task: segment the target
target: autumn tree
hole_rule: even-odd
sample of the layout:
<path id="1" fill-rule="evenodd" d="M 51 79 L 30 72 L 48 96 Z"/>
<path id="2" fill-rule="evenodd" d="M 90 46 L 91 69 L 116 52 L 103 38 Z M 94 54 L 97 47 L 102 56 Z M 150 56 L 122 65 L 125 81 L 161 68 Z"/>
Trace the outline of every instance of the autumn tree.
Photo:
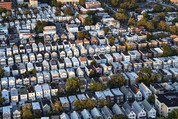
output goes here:
<path id="1" fill-rule="evenodd" d="M 135 18 L 130 18 L 128 22 L 128 25 L 135 25 L 136 22 Z"/>
<path id="2" fill-rule="evenodd" d="M 109 88 L 118 88 L 126 84 L 126 81 L 124 77 L 121 73 L 117 73 L 113 75 L 112 75 L 110 80 L 108 80 L 107 85 Z"/>
<path id="3" fill-rule="evenodd" d="M 6 16 L 11 16 L 12 14 L 12 12 L 11 11 L 7 11 L 6 14 Z"/>
<path id="4" fill-rule="evenodd" d="M 164 12 L 159 13 L 158 15 L 160 19 L 161 20 L 165 20 L 165 16 L 166 16 Z"/>
<path id="5" fill-rule="evenodd" d="M 30 14 L 31 13 L 29 9 L 28 9 L 26 10 L 25 10 L 23 14 L 26 15 Z"/>
<path id="6" fill-rule="evenodd" d="M 166 7 L 164 11 L 167 12 L 172 12 L 176 9 L 174 9 L 170 7 Z"/>
<path id="7" fill-rule="evenodd" d="M 4 71 L 0 66 L 0 80 L 4 75 Z"/>
<path id="8" fill-rule="evenodd" d="M 161 56 L 165 57 L 172 56 L 173 55 L 173 51 L 170 46 L 166 45 L 164 45 L 163 48 L 163 55 Z"/>
<path id="9" fill-rule="evenodd" d="M 150 17 L 147 12 L 143 12 L 143 17 L 147 19 L 151 18 Z"/>
<path id="10" fill-rule="evenodd" d="M 80 0 L 79 2 L 81 6 L 85 6 L 85 4 L 86 0 Z"/>
<path id="11" fill-rule="evenodd" d="M 153 7 L 153 11 L 156 12 L 162 12 L 163 11 L 163 7 L 161 5 L 157 5 Z"/>
<path id="12" fill-rule="evenodd" d="M 53 104 L 51 104 L 52 109 L 54 109 L 57 114 L 60 114 L 63 110 L 63 108 L 60 101 L 57 101 Z"/>
<path id="13" fill-rule="evenodd" d="M 70 7 L 66 7 L 64 10 L 64 14 L 67 15 L 72 15 L 72 9 Z"/>
<path id="14" fill-rule="evenodd" d="M 103 28 L 105 35 L 108 33 L 109 29 L 108 27 L 105 27 Z"/>
<path id="15" fill-rule="evenodd" d="M 65 88 L 68 94 L 75 94 L 80 87 L 79 77 L 78 79 L 78 77 L 74 77 L 72 78 L 68 78 L 66 83 Z"/>
<path id="16" fill-rule="evenodd" d="M 79 37 L 77 38 L 84 39 L 82 38 L 87 38 L 89 35 L 88 31 L 79 31 L 77 36 Z"/>
<path id="17" fill-rule="evenodd" d="M 85 99 L 81 100 L 75 100 L 74 102 L 74 106 L 76 110 L 90 109 L 93 109 L 96 105 L 96 101 L 92 99 Z"/>
<path id="18" fill-rule="evenodd" d="M 36 68 L 35 70 L 34 68 L 31 72 L 32 74 L 36 74 L 37 72 Z"/>
<path id="19" fill-rule="evenodd" d="M 3 105 L 3 103 L 5 100 L 2 96 L 1 90 L 0 92 L 0 107 L 4 106 Z"/>
<path id="20" fill-rule="evenodd" d="M 94 60 L 92 60 L 90 64 L 91 66 L 96 65 L 96 61 Z"/>
<path id="21" fill-rule="evenodd" d="M 89 14 L 85 19 L 84 24 L 87 25 L 92 25 L 93 24 L 93 20 Z"/>
<path id="22" fill-rule="evenodd" d="M 90 88 L 93 92 L 98 91 L 102 91 L 106 89 L 107 88 L 103 85 L 105 84 L 99 83 L 101 82 L 91 81 L 89 85 Z"/>
<path id="23" fill-rule="evenodd" d="M 89 78 L 91 78 L 95 77 L 95 72 L 93 71 L 92 70 L 89 74 Z"/>
<path id="24" fill-rule="evenodd" d="M 32 105 L 28 103 L 23 105 L 22 104 L 22 108 L 21 111 L 20 111 L 23 119 L 31 119 L 33 116 L 32 109 Z"/>
<path id="25" fill-rule="evenodd" d="M 114 44 L 115 40 L 116 39 L 112 36 L 110 36 L 109 38 L 108 36 L 108 41 L 111 45 Z"/>
<path id="26" fill-rule="evenodd" d="M 152 69 L 145 67 L 144 67 L 137 73 L 138 75 L 138 82 L 142 82 L 148 86 L 152 83 L 156 82 L 158 78 L 158 74 L 154 73 L 152 70 Z"/>
<path id="27" fill-rule="evenodd" d="M 111 0 L 111 4 L 114 6 L 117 6 L 119 2 L 119 0 Z"/>
<path id="28" fill-rule="evenodd" d="M 36 14 L 40 13 L 39 12 L 38 9 L 33 9 L 33 13 Z"/>
<path id="29" fill-rule="evenodd" d="M 122 13 L 116 13 L 115 15 L 116 19 L 120 20 L 122 22 L 127 22 L 128 18 L 128 16 L 126 14 Z"/>

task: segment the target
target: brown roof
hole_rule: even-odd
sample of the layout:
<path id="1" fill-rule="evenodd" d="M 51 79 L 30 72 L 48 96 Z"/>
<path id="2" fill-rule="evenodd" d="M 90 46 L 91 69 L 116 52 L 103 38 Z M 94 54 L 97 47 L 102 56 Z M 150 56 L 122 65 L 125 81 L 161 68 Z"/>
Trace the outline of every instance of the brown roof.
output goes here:
<path id="1" fill-rule="evenodd" d="M 131 85 L 130 88 L 135 94 L 140 90 L 134 85 Z"/>
<path id="2" fill-rule="evenodd" d="M 79 57 L 80 61 L 86 61 L 86 57 Z"/>

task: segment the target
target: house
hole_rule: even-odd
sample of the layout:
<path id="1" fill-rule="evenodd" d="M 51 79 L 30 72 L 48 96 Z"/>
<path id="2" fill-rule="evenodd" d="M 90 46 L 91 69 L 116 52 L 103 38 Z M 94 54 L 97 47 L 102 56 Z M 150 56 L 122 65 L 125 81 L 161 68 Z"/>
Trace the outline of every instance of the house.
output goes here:
<path id="1" fill-rule="evenodd" d="M 113 57 L 109 54 L 105 54 L 106 60 L 107 58 L 107 63 L 112 63 L 113 61 Z"/>
<path id="2" fill-rule="evenodd" d="M 79 57 L 80 64 L 81 68 L 85 68 L 83 67 L 87 66 L 87 62 L 86 57 Z"/>
<path id="3" fill-rule="evenodd" d="M 27 88 L 26 87 L 22 87 L 21 89 L 20 87 L 20 100 L 26 102 L 28 100 L 27 95 Z"/>
<path id="4" fill-rule="evenodd" d="M 51 96 L 56 96 L 56 94 L 58 91 L 58 84 L 55 82 L 51 82 L 51 87 L 50 85 L 51 89 L 50 87 L 51 91 Z"/>
<path id="5" fill-rule="evenodd" d="M 122 107 L 122 108 L 124 112 L 127 116 L 129 119 L 136 119 L 136 115 L 132 108 L 131 107 L 127 102 L 125 102 Z"/>
<path id="6" fill-rule="evenodd" d="M 51 107 L 50 106 L 51 103 L 50 100 L 46 99 L 42 99 L 41 104 L 42 109 L 44 114 L 46 114 L 49 110 L 50 112 Z"/>
<path id="7" fill-rule="evenodd" d="M 59 75 L 58 71 L 54 70 L 50 70 L 52 71 L 49 73 L 51 73 L 51 77 L 52 81 L 59 81 L 60 77 L 59 79 Z"/>
<path id="8" fill-rule="evenodd" d="M 127 101 L 131 99 L 133 99 L 133 95 L 131 91 L 125 86 L 122 86 L 120 89 L 121 91 L 124 95 L 124 100 Z"/>
<path id="9" fill-rule="evenodd" d="M 128 77 L 130 81 L 130 85 L 134 85 L 137 84 L 138 80 L 137 82 L 138 75 L 134 72 L 127 72 L 126 74 Z"/>
<path id="10" fill-rule="evenodd" d="M 91 114 L 93 118 L 102 117 L 102 115 L 98 108 L 94 107 L 91 111 Z"/>
<path id="11" fill-rule="evenodd" d="M 44 83 L 44 80 L 43 73 L 36 73 L 37 79 L 38 84 L 40 84 Z"/>
<path id="12" fill-rule="evenodd" d="M 78 112 L 74 111 L 71 113 L 70 114 L 71 119 L 81 119 L 81 118 Z"/>
<path id="13" fill-rule="evenodd" d="M 156 111 L 154 107 L 149 104 L 147 100 L 144 100 L 141 104 L 146 112 L 147 114 L 147 118 L 156 118 Z"/>
<path id="14" fill-rule="evenodd" d="M 163 54 L 163 50 L 162 50 L 159 48 L 152 48 L 149 50 L 153 53 L 153 57 L 157 57 L 162 55 Z"/>
<path id="15" fill-rule="evenodd" d="M 2 109 L 2 115 L 3 119 L 11 119 L 11 110 L 12 106 L 3 106 Z"/>
<path id="16" fill-rule="evenodd" d="M 178 68 L 170 68 L 169 70 L 172 74 L 173 78 L 176 78 L 174 79 L 178 80 Z"/>
<path id="17" fill-rule="evenodd" d="M 170 58 L 166 57 L 160 57 L 159 59 L 161 60 L 163 64 L 163 68 L 166 69 L 170 69 L 172 66 L 172 62 Z"/>
<path id="18" fill-rule="evenodd" d="M 15 76 L 19 74 L 18 67 L 17 65 L 13 65 L 12 68 L 12 72 L 13 76 Z"/>
<path id="19" fill-rule="evenodd" d="M 172 72 L 171 74 L 168 70 L 164 69 L 159 69 L 159 73 L 160 73 L 163 80 L 167 81 L 168 79 L 168 81 L 172 79 Z"/>
<path id="20" fill-rule="evenodd" d="M 112 108 L 112 111 L 114 115 L 119 115 L 124 114 L 122 110 L 118 105 L 118 104 L 115 103 Z"/>
<path id="21" fill-rule="evenodd" d="M 155 107 L 158 111 L 158 114 L 164 117 L 167 117 L 170 112 L 175 109 L 178 109 L 178 102 L 177 104 L 178 100 L 178 93 L 174 93 L 170 92 L 172 93 L 160 94 L 156 94 L 155 97 Z"/>
<path id="22" fill-rule="evenodd" d="M 114 96 L 110 90 L 108 89 L 106 90 L 104 90 L 103 93 L 105 96 L 107 101 L 108 99 L 112 104 L 114 101 Z"/>
<path id="23" fill-rule="evenodd" d="M 79 100 L 87 99 L 88 98 L 84 95 L 86 94 L 78 94 L 77 97 Z"/>
<path id="24" fill-rule="evenodd" d="M 131 91 L 133 94 L 136 101 L 142 101 L 142 94 L 138 88 L 137 89 L 136 85 L 131 85 L 130 87 Z"/>
<path id="25" fill-rule="evenodd" d="M 81 116 L 82 114 L 83 119 L 92 119 L 92 117 L 88 110 L 84 109 L 85 110 L 81 111 Z"/>
<path id="26" fill-rule="evenodd" d="M 11 88 L 11 93 L 10 91 L 11 98 L 11 102 L 15 102 L 15 103 L 19 101 L 18 90 L 15 88 Z"/>
<path id="27" fill-rule="evenodd" d="M 79 78 L 85 77 L 84 76 L 84 72 L 79 66 L 76 70 L 76 73 Z"/>
<path id="28" fill-rule="evenodd" d="M 59 69 L 63 69 L 65 67 L 64 60 L 62 59 L 58 59 L 59 63 L 58 66 L 59 64 Z"/>
<path id="29" fill-rule="evenodd" d="M 102 100 L 106 100 L 106 97 L 102 91 L 96 91 L 95 93 L 95 97 L 98 99 Z"/>
<path id="30" fill-rule="evenodd" d="M 170 57 L 172 60 L 173 66 L 174 68 L 178 68 L 178 57 L 176 56 L 172 56 Z"/>
<path id="31" fill-rule="evenodd" d="M 58 64 L 57 60 L 53 59 L 51 59 L 50 62 L 51 70 L 57 70 L 58 68 Z"/>
<path id="32" fill-rule="evenodd" d="M 141 55 L 142 60 L 143 59 L 152 57 L 152 52 L 151 51 L 147 49 L 148 50 L 139 50 L 139 51 Z"/>
<path id="33" fill-rule="evenodd" d="M 49 72 L 45 71 L 43 71 L 43 78 L 45 83 L 47 83 L 51 81 L 51 76 Z"/>
<path id="34" fill-rule="evenodd" d="M 120 61 L 121 65 L 122 65 L 123 71 L 131 71 L 132 69 L 132 63 L 129 61 Z"/>
<path id="35" fill-rule="evenodd" d="M 60 97 L 59 99 L 61 103 L 63 108 L 66 110 L 70 110 L 70 104 L 68 99 L 66 98 L 68 97 Z"/>
<path id="36" fill-rule="evenodd" d="M 111 64 L 113 71 L 113 73 L 121 72 L 122 70 L 122 65 L 118 62 L 112 62 Z"/>
<path id="37" fill-rule="evenodd" d="M 141 58 L 141 54 L 136 50 L 131 50 L 133 51 L 128 51 L 129 56 L 130 54 L 130 59 L 131 61 L 135 60 L 139 60 Z"/>
<path id="38" fill-rule="evenodd" d="M 113 115 L 111 110 L 106 106 L 105 105 L 102 109 L 101 107 L 101 112 L 104 118 L 107 119 L 111 119 Z"/>
<path id="39" fill-rule="evenodd" d="M 150 89 L 153 93 L 154 94 L 163 94 L 164 93 L 164 89 L 161 85 L 154 83 L 152 84 L 150 84 Z"/>
<path id="40" fill-rule="evenodd" d="M 21 111 L 20 113 L 21 109 L 20 111 L 20 105 L 15 105 L 12 107 L 12 111 L 13 115 L 12 115 L 14 119 L 21 119 Z"/>
<path id="41" fill-rule="evenodd" d="M 15 85 L 15 77 L 8 77 L 9 82 L 9 86 L 10 88 L 15 87 L 16 83 Z"/>
<path id="42" fill-rule="evenodd" d="M 61 119 L 70 119 L 68 115 L 68 113 L 67 115 L 64 111 L 60 116 Z"/>
<path id="43" fill-rule="evenodd" d="M 75 101 L 78 100 L 76 96 L 74 95 L 72 96 L 68 96 L 68 97 L 70 104 L 71 109 L 74 110 L 75 107 L 74 104 Z"/>
<path id="44" fill-rule="evenodd" d="M 114 97 L 114 101 L 119 104 L 124 102 L 124 97 L 123 93 L 118 89 L 120 88 L 114 88 L 116 89 L 111 89 L 112 94 L 113 92 Z"/>
<path id="45" fill-rule="evenodd" d="M 144 59 L 142 60 L 143 66 L 144 67 L 151 68 L 152 70 L 152 61 L 149 59 Z"/>
<path id="46" fill-rule="evenodd" d="M 32 108 L 34 112 L 39 111 L 41 112 L 41 107 L 39 102 L 32 102 Z"/>
<path id="47" fill-rule="evenodd" d="M 78 59 L 75 57 L 74 57 L 70 60 L 72 60 L 72 63 L 74 68 L 78 68 L 80 65 Z"/>
<path id="48" fill-rule="evenodd" d="M 112 55 L 115 63 L 116 62 L 122 61 L 122 56 L 118 53 L 112 53 Z"/>
<path id="49" fill-rule="evenodd" d="M 59 69 L 60 78 L 62 79 L 66 79 L 67 77 L 67 73 L 65 69 Z"/>
<path id="50" fill-rule="evenodd" d="M 143 107 L 140 106 L 137 101 L 134 101 L 132 104 L 133 111 L 134 111 L 137 116 L 137 119 L 146 119 L 146 112 Z"/>
<path id="51" fill-rule="evenodd" d="M 1 84 L 2 90 L 3 88 L 7 89 L 9 84 L 9 81 L 7 77 L 3 77 L 2 79 L 1 77 Z"/>
<path id="52" fill-rule="evenodd" d="M 1 91 L 2 97 L 3 98 L 5 99 L 4 103 L 9 103 L 10 99 L 9 98 L 9 91 L 5 89 L 4 89 Z"/>
<path id="53" fill-rule="evenodd" d="M 70 59 L 67 57 L 65 58 L 64 59 L 66 69 L 67 68 L 71 68 L 72 67 L 72 63 Z"/>
<path id="54" fill-rule="evenodd" d="M 145 99 L 149 99 L 148 98 L 152 93 L 152 92 L 144 83 L 140 83 L 139 86 L 140 91 Z"/>
<path id="55" fill-rule="evenodd" d="M 76 77 L 74 76 L 76 75 L 75 72 L 73 68 L 69 68 L 71 69 L 67 69 L 67 72 L 68 78 Z"/>
<path id="56" fill-rule="evenodd" d="M 131 61 L 133 68 L 134 71 L 138 71 L 142 69 L 142 65 L 143 65 L 141 60 L 133 60 L 135 61 Z"/>
<path id="57" fill-rule="evenodd" d="M 36 98 L 39 99 L 43 98 L 43 94 L 42 87 L 41 85 L 37 85 L 36 84 L 35 89 Z"/>
<path id="58" fill-rule="evenodd" d="M 51 94 L 49 85 L 47 84 L 42 84 L 41 86 L 43 91 L 43 95 L 45 99 L 46 98 L 50 99 L 51 98 Z"/>
<path id="59" fill-rule="evenodd" d="M 36 100 L 35 91 L 34 87 L 30 85 L 30 87 L 29 85 L 27 89 L 28 95 L 28 100 L 36 101 L 34 100 Z"/>

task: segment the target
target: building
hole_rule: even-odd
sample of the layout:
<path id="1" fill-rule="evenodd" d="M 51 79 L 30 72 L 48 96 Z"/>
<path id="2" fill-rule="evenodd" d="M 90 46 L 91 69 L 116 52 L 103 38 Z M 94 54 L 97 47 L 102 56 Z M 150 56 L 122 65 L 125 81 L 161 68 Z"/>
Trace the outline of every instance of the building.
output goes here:
<path id="1" fill-rule="evenodd" d="M 29 0 L 29 6 L 37 8 L 35 7 L 38 7 L 38 0 Z"/>
<path id="2" fill-rule="evenodd" d="M 60 2 L 64 4 L 69 3 L 79 3 L 79 0 L 57 0 L 57 2 Z"/>
<path id="3" fill-rule="evenodd" d="M 160 116 L 167 117 L 169 112 L 170 112 L 175 109 L 178 109 L 178 102 L 177 104 L 178 100 L 178 93 L 168 93 L 164 94 L 156 94 L 155 97 L 155 106 L 158 111 L 158 113 Z"/>
<path id="4" fill-rule="evenodd" d="M 10 0 L 9 0 L 10 1 L 8 2 L 0 2 L 0 9 L 1 7 L 6 9 L 8 10 L 11 10 L 12 8 L 12 1 L 11 3 Z"/>

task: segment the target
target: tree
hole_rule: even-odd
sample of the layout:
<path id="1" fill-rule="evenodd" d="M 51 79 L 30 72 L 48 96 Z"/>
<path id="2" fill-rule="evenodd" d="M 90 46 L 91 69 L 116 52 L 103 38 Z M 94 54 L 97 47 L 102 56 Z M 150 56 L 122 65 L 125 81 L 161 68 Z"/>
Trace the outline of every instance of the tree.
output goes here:
<path id="1" fill-rule="evenodd" d="M 88 31 L 79 31 L 77 36 L 79 37 L 77 38 L 84 39 L 82 38 L 87 38 L 89 35 Z"/>
<path id="2" fill-rule="evenodd" d="M 148 98 L 148 102 L 151 104 L 155 104 L 155 98 L 154 94 L 150 95 Z"/>
<path id="3" fill-rule="evenodd" d="M 147 39 L 150 40 L 156 40 L 156 36 L 149 33 L 147 33 Z"/>
<path id="4" fill-rule="evenodd" d="M 5 8 L 1 8 L 0 6 L 0 14 L 5 13 L 7 10 Z"/>
<path id="5" fill-rule="evenodd" d="M 55 111 L 58 115 L 59 114 L 63 111 L 63 107 L 61 106 L 61 102 L 60 101 L 56 101 L 53 105 L 52 103 L 51 106 Z"/>
<path id="6" fill-rule="evenodd" d="M 116 13 L 115 15 L 116 19 L 120 20 L 122 22 L 127 22 L 128 18 L 128 16 L 127 16 L 123 13 Z"/>
<path id="7" fill-rule="evenodd" d="M 85 13 L 89 15 L 94 15 L 95 13 L 95 11 L 94 11 L 89 10 Z"/>
<path id="8" fill-rule="evenodd" d="M 91 71 L 89 75 L 89 78 L 91 78 L 95 77 L 95 72 L 93 71 Z"/>
<path id="9" fill-rule="evenodd" d="M 33 9 L 33 13 L 36 14 L 40 13 L 39 12 L 37 9 Z"/>
<path id="10" fill-rule="evenodd" d="M 72 15 L 72 11 L 70 7 L 66 7 L 64 10 L 64 14 L 67 15 Z"/>
<path id="11" fill-rule="evenodd" d="M 133 42 L 126 40 L 128 41 L 124 42 L 125 47 L 126 45 L 127 50 L 131 50 L 135 45 Z"/>
<path id="12" fill-rule="evenodd" d="M 75 94 L 80 87 L 79 77 L 78 79 L 78 77 L 74 77 L 72 78 L 68 78 L 65 86 L 66 90 L 68 94 Z"/>
<path id="13" fill-rule="evenodd" d="M 33 115 L 32 112 L 32 105 L 28 103 L 23 105 L 22 104 L 21 114 L 23 119 L 31 119 Z"/>
<path id="14" fill-rule="evenodd" d="M 124 77 L 121 73 L 117 73 L 113 75 L 112 75 L 110 80 L 108 80 L 107 85 L 109 88 L 118 88 L 126 84 L 126 81 Z"/>
<path id="15" fill-rule="evenodd" d="M 173 55 L 173 51 L 170 46 L 166 45 L 164 45 L 163 48 L 163 55 L 161 56 L 165 57 L 172 56 Z"/>
<path id="16" fill-rule="evenodd" d="M 163 11 L 163 7 L 161 5 L 157 5 L 153 7 L 153 12 L 162 12 Z"/>
<path id="17" fill-rule="evenodd" d="M 171 33 L 177 35 L 178 35 L 178 27 L 174 26 L 170 26 L 169 28 Z"/>
<path id="18" fill-rule="evenodd" d="M 125 14 L 126 13 L 125 9 L 120 9 L 119 8 L 118 13 L 124 13 Z"/>
<path id="19" fill-rule="evenodd" d="M 84 24 L 87 25 L 92 25 L 93 23 L 93 18 L 92 20 L 91 16 L 87 16 L 85 19 Z"/>
<path id="20" fill-rule="evenodd" d="M 160 23 L 158 25 L 159 28 L 161 28 L 161 30 L 165 31 L 169 31 L 169 25 L 165 23 L 167 22 L 164 21 L 160 21 Z"/>
<path id="21" fill-rule="evenodd" d="M 160 19 L 161 20 L 165 20 L 165 16 L 166 16 L 164 12 L 159 13 L 158 15 Z"/>
<path id="22" fill-rule="evenodd" d="M 114 6 L 117 6 L 119 2 L 119 0 L 111 0 L 111 4 Z"/>
<path id="23" fill-rule="evenodd" d="M 11 11 L 7 11 L 6 13 L 6 17 L 7 15 L 8 17 L 12 15 L 12 12 Z"/>
<path id="24" fill-rule="evenodd" d="M 164 11 L 167 12 L 173 12 L 174 10 L 174 9 L 170 7 L 166 7 Z"/>
<path id="25" fill-rule="evenodd" d="M 36 68 L 35 70 L 34 68 L 31 72 L 32 74 L 36 74 L 37 72 Z"/>
<path id="26" fill-rule="evenodd" d="M 5 102 L 5 98 L 2 97 L 2 94 L 0 90 L 0 107 L 4 106 L 3 105 L 4 100 Z"/>
<path id="27" fill-rule="evenodd" d="M 147 12 L 143 12 L 143 17 L 147 19 L 149 19 L 150 16 L 149 16 Z"/>
<path id="28" fill-rule="evenodd" d="M 86 0 L 80 0 L 79 2 L 81 6 L 85 6 L 85 4 Z"/>
<path id="29" fill-rule="evenodd" d="M 104 84 L 100 83 L 101 82 L 91 81 L 89 85 L 90 89 L 94 92 L 97 91 L 101 91 L 105 90 L 106 86 L 105 88 Z"/>
<path id="30" fill-rule="evenodd" d="M 109 29 L 108 27 L 105 27 L 103 28 L 105 35 L 108 33 Z"/>
<path id="31" fill-rule="evenodd" d="M 158 74 L 154 73 L 152 70 L 152 69 L 145 67 L 144 67 L 137 73 L 138 75 L 138 82 L 142 82 L 148 86 L 152 83 L 156 82 L 158 78 Z"/>
<path id="32" fill-rule="evenodd" d="M 173 112 L 169 112 L 168 115 L 168 119 L 177 119 L 178 117 L 178 109 L 174 109 L 174 110 L 171 111 Z"/>
<path id="33" fill-rule="evenodd" d="M 94 60 L 92 60 L 90 64 L 91 66 L 96 65 L 96 61 Z"/>
<path id="34" fill-rule="evenodd" d="M 128 22 L 128 25 L 134 25 L 136 22 L 135 18 L 130 18 Z"/>
<path id="35" fill-rule="evenodd" d="M 63 92 L 60 88 L 56 93 L 56 97 L 58 98 L 63 96 Z"/>
<path id="36" fill-rule="evenodd" d="M 4 75 L 4 71 L 0 66 L 0 80 Z"/>
<path id="37" fill-rule="evenodd" d="M 26 15 L 31 13 L 29 9 L 25 10 L 23 14 Z"/>
<path id="38" fill-rule="evenodd" d="M 112 119 L 128 119 L 128 117 L 124 114 L 121 114 L 117 115 L 113 115 Z"/>
<path id="39" fill-rule="evenodd" d="M 74 104 L 75 110 L 79 110 L 88 109 L 93 109 L 96 105 L 96 101 L 92 99 L 84 99 L 82 100 L 78 100 L 74 101 Z"/>
<path id="40" fill-rule="evenodd" d="M 96 103 L 99 108 L 106 106 L 109 106 L 110 104 L 111 103 L 107 100 L 101 99 L 97 99 L 97 102 Z"/>
<path id="41" fill-rule="evenodd" d="M 108 40 L 111 45 L 114 44 L 115 40 L 116 39 L 112 36 L 108 37 Z"/>

